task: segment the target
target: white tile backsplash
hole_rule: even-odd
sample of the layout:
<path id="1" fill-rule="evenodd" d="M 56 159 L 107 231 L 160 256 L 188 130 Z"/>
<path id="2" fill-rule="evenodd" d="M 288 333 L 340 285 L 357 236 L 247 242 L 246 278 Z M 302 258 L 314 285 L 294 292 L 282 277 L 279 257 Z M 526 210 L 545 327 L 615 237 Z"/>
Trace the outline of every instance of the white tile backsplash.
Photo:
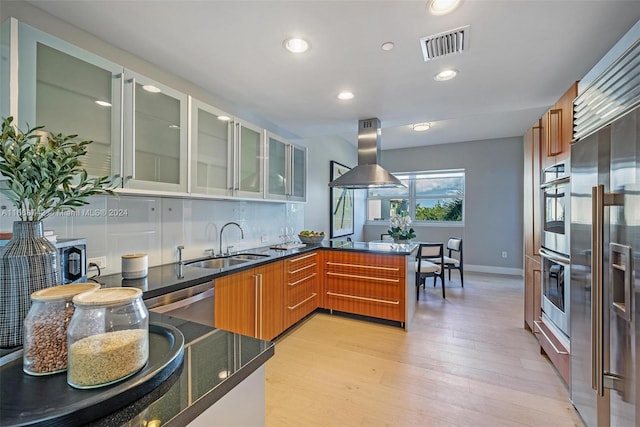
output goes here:
<path id="1" fill-rule="evenodd" d="M 239 223 L 244 231 L 244 240 L 236 226 L 227 226 L 223 236 L 223 251 L 229 245 L 233 245 L 235 251 L 251 249 L 280 243 L 283 230 L 288 226 L 291 233 L 296 234 L 304 228 L 304 204 L 254 201 L 210 200 L 181 198 L 120 195 L 119 197 L 105 196 L 91 197 L 89 205 L 79 208 L 74 214 L 53 216 L 44 221 L 45 229 L 53 229 L 59 238 L 86 238 L 88 257 L 107 256 L 107 267 L 101 274 L 113 274 L 121 271 L 121 255 L 128 253 L 148 253 L 150 266 L 177 262 L 177 245 L 185 246 L 183 253 L 185 260 L 205 256 L 205 250 L 213 248 L 218 252 L 220 231 L 224 224 L 231 221 Z M 4 195 L 0 195 L 0 231 L 12 231 L 13 222 L 20 219 L 13 213 L 12 204 Z"/>

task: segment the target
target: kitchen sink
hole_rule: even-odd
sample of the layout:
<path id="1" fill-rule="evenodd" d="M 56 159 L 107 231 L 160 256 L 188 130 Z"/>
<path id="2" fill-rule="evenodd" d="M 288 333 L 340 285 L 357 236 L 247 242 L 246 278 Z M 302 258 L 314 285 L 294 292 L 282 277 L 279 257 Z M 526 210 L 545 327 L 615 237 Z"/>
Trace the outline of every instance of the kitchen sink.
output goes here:
<path id="1" fill-rule="evenodd" d="M 232 255 L 231 257 L 236 259 L 247 260 L 256 260 L 261 259 L 267 257 L 269 257 L 269 255 L 265 254 L 243 253 L 241 254 Z"/>
<path id="2" fill-rule="evenodd" d="M 216 269 L 229 267 L 245 263 L 250 261 L 262 259 L 270 256 L 266 254 L 244 253 L 222 257 L 186 262 L 185 265 L 193 267 Z"/>
<path id="3" fill-rule="evenodd" d="M 250 261 L 247 259 L 240 259 L 233 257 L 227 257 L 223 258 L 215 258 L 197 261 L 189 262 L 184 264 L 193 267 L 205 268 L 216 269 L 228 267 L 233 266 L 244 263 Z"/>

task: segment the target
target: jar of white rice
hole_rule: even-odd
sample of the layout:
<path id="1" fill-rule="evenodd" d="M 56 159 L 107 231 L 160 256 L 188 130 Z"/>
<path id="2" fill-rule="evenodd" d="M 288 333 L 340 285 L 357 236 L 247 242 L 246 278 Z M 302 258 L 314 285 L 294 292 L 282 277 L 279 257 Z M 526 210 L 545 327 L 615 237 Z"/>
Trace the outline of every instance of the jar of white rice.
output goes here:
<path id="1" fill-rule="evenodd" d="M 94 388 L 112 384 L 130 377 L 144 367 L 148 360 L 148 312 L 142 300 L 142 291 L 136 288 L 122 287 L 100 289 L 87 293 L 78 295 L 73 298 L 75 310 L 67 331 L 68 351 L 67 383 L 73 387 L 83 389 Z"/>

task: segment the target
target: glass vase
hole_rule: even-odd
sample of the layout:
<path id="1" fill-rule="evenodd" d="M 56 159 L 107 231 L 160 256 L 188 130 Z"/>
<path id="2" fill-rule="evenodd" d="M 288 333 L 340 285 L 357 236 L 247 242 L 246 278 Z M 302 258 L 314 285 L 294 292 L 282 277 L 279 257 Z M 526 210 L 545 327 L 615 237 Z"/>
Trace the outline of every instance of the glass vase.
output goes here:
<path id="1" fill-rule="evenodd" d="M 4 247 L 0 248 L 0 348 L 7 348 L 17 347 L 23 344 L 24 322 L 31 305 L 31 294 L 41 289 L 59 285 L 56 247 L 44 236 L 43 222 L 39 221 L 15 221 L 13 225 L 13 235 L 11 239 Z"/>

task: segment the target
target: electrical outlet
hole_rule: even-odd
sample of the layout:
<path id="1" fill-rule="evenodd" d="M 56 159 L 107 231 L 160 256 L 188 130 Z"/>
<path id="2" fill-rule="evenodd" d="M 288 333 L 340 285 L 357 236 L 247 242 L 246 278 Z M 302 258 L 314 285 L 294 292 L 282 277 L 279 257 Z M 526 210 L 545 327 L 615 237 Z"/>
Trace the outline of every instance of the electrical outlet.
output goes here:
<path id="1" fill-rule="evenodd" d="M 508 253 L 506 252 L 508 251 L 502 251 L 502 258 L 507 258 Z"/>
<path id="2" fill-rule="evenodd" d="M 107 265 L 106 262 L 106 256 L 99 256 L 101 257 L 97 257 L 89 258 L 87 260 L 87 265 L 92 264 L 92 263 L 97 265 L 100 269 L 105 269 Z"/>

